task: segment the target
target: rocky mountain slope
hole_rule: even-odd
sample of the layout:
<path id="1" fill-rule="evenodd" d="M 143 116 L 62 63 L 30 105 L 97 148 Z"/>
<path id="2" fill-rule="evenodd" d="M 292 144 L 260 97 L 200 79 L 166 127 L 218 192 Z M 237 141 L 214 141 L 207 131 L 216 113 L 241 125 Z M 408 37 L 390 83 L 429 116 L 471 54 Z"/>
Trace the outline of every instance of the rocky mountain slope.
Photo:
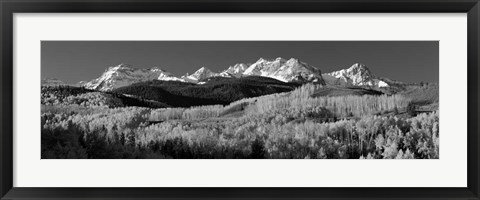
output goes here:
<path id="1" fill-rule="evenodd" d="M 88 89 L 98 90 L 103 91 L 107 91 L 126 86 L 139 82 L 153 80 L 178 81 L 186 81 L 174 76 L 170 73 L 166 71 L 156 67 L 148 69 L 141 69 L 133 68 L 133 66 L 125 64 L 121 64 L 117 66 L 110 67 L 98 78 L 88 82 L 82 85 Z"/>
<path id="2" fill-rule="evenodd" d="M 274 60 L 268 60 L 261 58 L 258 61 L 251 65 L 243 72 L 243 76 L 260 76 L 273 78 L 285 82 L 303 81 L 310 82 L 316 82 L 324 84 L 320 69 L 309 65 L 294 58 L 287 60 L 279 57 Z"/>
<path id="3" fill-rule="evenodd" d="M 216 73 L 212 71 L 206 67 L 202 67 L 192 74 L 190 75 L 187 74 L 181 77 L 181 79 L 187 82 L 195 83 L 199 83 L 203 81 L 201 80 L 207 79 L 213 77 L 220 76 L 219 73 Z"/>
<path id="4" fill-rule="evenodd" d="M 235 66 L 231 66 L 226 70 L 222 71 L 219 75 L 223 77 L 236 77 L 238 78 L 243 76 L 243 72 L 250 66 L 249 64 L 241 63 L 237 64 L 233 65 Z"/>
<path id="5" fill-rule="evenodd" d="M 389 87 L 394 82 L 387 79 L 375 76 L 364 64 L 356 63 L 349 68 L 336 71 L 322 74 L 322 76 L 325 81 L 327 85 L 346 86 L 364 86 L 380 88 L 385 87 Z"/>
<path id="6" fill-rule="evenodd" d="M 214 72 L 206 67 L 202 67 L 193 73 L 178 77 L 166 71 L 156 67 L 148 69 L 137 69 L 130 65 L 122 64 L 109 68 L 98 78 L 82 84 L 85 88 L 96 90 L 105 91 L 109 91 L 136 83 L 141 82 L 154 80 L 186 82 L 197 84 L 204 84 L 214 77 L 234 78 L 238 78 L 250 76 L 256 76 L 272 78 L 287 83 L 294 82 L 299 83 L 312 82 L 324 85 L 339 86 L 355 86 L 386 89 L 396 88 L 403 83 L 385 78 L 375 76 L 364 64 L 357 63 L 346 69 L 323 74 L 319 68 L 310 65 L 297 59 L 293 58 L 287 60 L 280 57 L 272 60 L 261 58 L 253 64 L 238 63 L 220 72 Z"/>

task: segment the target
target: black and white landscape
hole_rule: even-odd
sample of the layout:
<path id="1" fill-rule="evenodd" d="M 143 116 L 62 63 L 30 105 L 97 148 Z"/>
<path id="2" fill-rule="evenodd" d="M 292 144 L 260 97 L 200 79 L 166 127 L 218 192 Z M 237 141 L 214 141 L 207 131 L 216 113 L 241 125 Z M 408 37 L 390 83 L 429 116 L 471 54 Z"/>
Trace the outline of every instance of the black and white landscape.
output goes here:
<path id="1" fill-rule="evenodd" d="M 57 76 L 83 78 L 77 67 L 67 64 L 57 69 L 51 69 L 55 61 L 69 63 L 76 56 L 88 56 L 101 57 L 98 52 L 85 51 L 85 55 L 70 49 L 78 48 L 69 42 L 42 42 L 41 137 L 41 159 L 62 159 L 66 158 L 91 159 L 126 159 L 135 158 L 158 159 L 324 159 L 439 159 L 439 95 L 438 74 L 438 42 L 337 42 L 339 49 L 351 45 L 353 49 L 368 46 L 362 50 L 350 50 L 344 54 L 324 55 L 308 52 L 305 60 L 298 58 L 304 56 L 300 52 L 312 51 L 311 47 L 303 50 L 301 45 L 291 45 L 297 50 L 290 57 L 263 57 L 273 52 L 289 56 L 289 49 L 279 50 L 277 46 L 286 42 L 265 42 L 264 49 L 252 49 L 250 54 L 261 54 L 254 60 L 239 60 L 223 67 L 218 65 L 211 69 L 203 63 L 181 69 L 164 65 L 160 60 L 156 66 L 146 66 L 134 64 L 120 64 L 125 60 L 120 56 L 117 64 L 103 66 L 88 64 L 88 60 L 74 65 L 88 65 L 84 70 L 104 68 L 94 77 L 80 81 L 64 80 Z M 426 52 L 423 58 L 414 57 L 421 51 L 416 45 L 433 47 L 434 52 Z M 237 48 L 243 42 L 233 42 L 219 52 L 232 57 L 229 48 Z M 403 54 L 382 50 L 386 44 L 401 47 Z M 223 42 L 212 41 L 205 46 L 205 51 L 216 51 L 215 44 Z M 307 42 L 298 43 L 318 43 L 318 48 L 337 44 L 317 41 Z M 192 51 L 175 56 L 194 60 Z M 428 69 L 425 64 L 415 63 L 415 59 L 424 62 L 437 59 Z M 321 59 L 332 62 L 351 63 L 343 66 L 332 66 Z M 89 42 L 86 49 L 98 49 L 95 42 Z M 379 70 L 396 78 L 378 75 L 374 69 Z M 185 71 L 184 75 L 173 74 L 170 70 Z M 375 60 L 384 60 L 382 66 L 375 66 Z M 49 45 L 60 45 L 56 50 L 49 49 Z M 353 59 L 367 57 L 367 62 Z M 119 56 L 110 52 L 105 57 Z M 206 58 L 215 63 L 215 56 Z M 186 45 L 180 43 L 177 51 Z M 173 62 L 167 56 L 160 58 Z M 397 58 L 389 64 L 387 59 Z"/>

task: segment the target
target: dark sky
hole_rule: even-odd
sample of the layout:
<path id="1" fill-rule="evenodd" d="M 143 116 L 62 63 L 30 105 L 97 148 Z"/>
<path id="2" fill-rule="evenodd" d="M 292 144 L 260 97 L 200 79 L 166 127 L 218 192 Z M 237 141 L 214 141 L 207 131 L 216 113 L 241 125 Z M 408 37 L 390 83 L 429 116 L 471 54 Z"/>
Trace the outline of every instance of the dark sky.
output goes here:
<path id="1" fill-rule="evenodd" d="M 288 59 L 293 57 L 321 69 L 323 73 L 347 68 L 357 62 L 365 64 L 375 75 L 405 82 L 438 82 L 439 76 L 439 41 L 42 41 L 41 46 L 41 78 L 56 78 L 68 83 L 75 83 L 81 81 L 87 81 L 99 77 L 107 67 L 123 63 L 132 65 L 138 68 L 149 68 L 157 66 L 178 76 L 193 72 L 204 65 L 214 71 L 221 71 L 237 63 L 254 63 L 261 57 L 268 59 L 273 59 L 280 57 Z"/>

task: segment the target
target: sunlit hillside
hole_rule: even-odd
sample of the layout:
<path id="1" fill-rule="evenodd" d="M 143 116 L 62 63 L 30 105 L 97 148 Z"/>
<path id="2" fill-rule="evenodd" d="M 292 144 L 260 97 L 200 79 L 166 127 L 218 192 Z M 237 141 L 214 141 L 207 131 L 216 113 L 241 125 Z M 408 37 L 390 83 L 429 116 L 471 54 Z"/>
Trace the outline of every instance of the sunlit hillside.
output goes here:
<path id="1" fill-rule="evenodd" d="M 298 159 L 315 158 L 357 159 L 362 158 L 386 159 L 439 158 L 439 136 L 438 85 L 425 85 L 413 86 L 396 94 L 388 94 L 366 88 L 330 87 L 309 83 L 292 90 L 276 90 L 266 93 L 258 91 L 252 96 L 223 101 L 217 105 L 203 105 L 172 107 L 172 98 L 165 102 L 165 95 L 151 100 L 147 95 L 124 94 L 119 91 L 103 92 L 64 86 L 51 86 L 42 88 L 42 112 L 41 116 L 42 132 L 42 158 L 236 158 L 294 158 Z M 234 94 L 227 89 L 218 94 Z M 261 91 L 272 90 L 268 84 Z M 173 89 L 165 90 L 167 95 L 173 93 Z M 153 83 L 139 85 L 151 87 Z M 281 89 L 281 83 L 275 83 Z"/>

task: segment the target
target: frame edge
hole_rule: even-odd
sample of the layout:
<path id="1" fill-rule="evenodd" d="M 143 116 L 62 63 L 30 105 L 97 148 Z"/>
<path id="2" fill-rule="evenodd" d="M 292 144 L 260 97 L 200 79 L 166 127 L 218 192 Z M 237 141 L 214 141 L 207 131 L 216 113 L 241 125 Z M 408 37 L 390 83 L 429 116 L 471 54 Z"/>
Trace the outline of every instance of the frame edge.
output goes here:
<path id="1" fill-rule="evenodd" d="M 66 198 L 67 196 L 53 196 L 47 192 L 59 191 L 60 188 L 13 188 L 13 146 L 12 142 L 13 136 L 13 112 L 12 108 L 13 102 L 13 17 L 14 10 L 21 12 L 56 12 L 51 9 L 47 9 L 48 3 L 38 3 L 39 1 L 35 1 L 23 2 L 18 4 L 0 0 L 1 19 L 0 36 L 1 40 L 0 49 L 0 62 L 2 66 L 1 72 L 0 91 L 2 97 L 0 100 L 0 111 L 1 115 L 0 124 L 0 129 L 2 132 L 0 136 L 0 198 L 14 199 L 19 198 Z M 473 5 L 468 12 L 468 95 L 468 104 L 469 108 L 468 117 L 468 131 L 473 134 L 468 134 L 468 186 L 467 191 L 463 190 L 456 190 L 452 194 L 459 196 L 443 196 L 447 199 L 480 199 L 479 193 L 480 189 L 479 184 L 479 168 L 480 164 L 479 151 L 480 138 L 478 136 L 478 125 L 480 122 L 478 118 L 480 111 L 478 104 L 478 94 L 480 87 L 478 79 L 480 75 L 478 68 L 480 65 L 479 59 L 480 37 L 479 33 L 480 23 L 480 7 L 477 1 L 472 5 L 472 1 L 461 2 L 461 7 L 451 8 L 454 12 L 458 12 L 465 7 Z M 113 188 L 84 188 L 80 189 L 76 188 L 71 189 L 65 188 L 60 192 L 64 195 L 77 195 L 81 192 L 94 191 L 89 195 L 81 195 L 80 197 L 86 198 L 112 198 L 122 196 L 112 194 Z M 112 1 L 98 1 L 102 6 L 89 12 L 100 12 Z M 227 189 L 221 194 L 239 194 L 239 191 L 250 191 L 241 189 L 235 193 L 232 189 Z M 122 12 L 126 4 L 122 4 L 119 10 L 106 9 L 105 12 Z M 76 8 L 70 8 L 72 12 L 80 12 L 87 7 L 78 7 Z M 152 189 L 139 188 L 139 191 L 151 192 L 158 194 L 162 194 L 162 192 L 153 192 Z M 368 199 L 354 190 L 346 189 L 350 191 L 350 195 L 360 194 L 359 198 L 363 198 Z M 198 192 L 198 190 L 192 194 L 199 194 L 200 199 L 202 194 L 208 196 L 213 196 L 205 192 Z M 164 198 L 172 198 L 167 195 L 180 194 L 183 192 L 168 192 Z M 30 4 L 44 5 L 39 8 L 27 6 L 25 7 L 21 6 Z M 436 11 L 430 10 L 432 12 L 445 12 L 448 8 L 442 7 Z M 449 5 L 454 1 L 438 1 L 448 3 L 443 5 Z M 377 199 L 386 194 L 383 191 L 380 196 L 374 195 Z M 89 1 L 84 3 L 95 5 L 93 1 Z M 422 195 L 416 198 L 429 198 Z M 399 8 L 395 8 L 393 12 L 398 12 Z M 135 199 L 127 195 L 126 199 Z M 260 195 L 261 198 L 269 198 L 266 196 Z M 155 197 L 146 197 L 146 199 L 152 199 Z M 199 10 L 191 10 L 195 13 Z M 130 188 L 124 191 L 132 191 Z M 93 193 L 99 196 L 93 197 Z M 225 5 L 229 3 L 219 3 Z M 189 190 L 187 187 L 184 192 Z M 133 9 L 139 9 L 138 6 Z M 59 2 L 55 1 L 54 5 Z M 65 9 L 67 7 L 59 7 Z M 375 9 L 382 9 L 378 7 Z"/>

